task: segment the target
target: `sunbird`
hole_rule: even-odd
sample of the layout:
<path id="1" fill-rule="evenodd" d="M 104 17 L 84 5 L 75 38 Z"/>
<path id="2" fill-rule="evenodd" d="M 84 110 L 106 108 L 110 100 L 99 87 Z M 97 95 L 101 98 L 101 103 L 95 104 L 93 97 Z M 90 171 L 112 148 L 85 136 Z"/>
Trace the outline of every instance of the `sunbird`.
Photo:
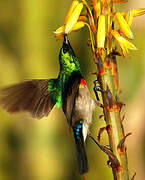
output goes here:
<path id="1" fill-rule="evenodd" d="M 68 124 L 71 128 L 74 135 L 77 153 L 77 157 L 80 175 L 88 172 L 88 162 L 86 153 L 85 148 L 85 142 L 89 128 L 89 124 L 91 123 L 93 110 L 98 106 L 100 106 L 100 102 L 95 100 L 91 96 L 86 82 L 82 74 L 80 66 L 78 59 L 75 54 L 66 35 L 65 35 L 62 47 L 59 54 L 60 71 L 58 77 L 55 79 L 39 79 L 27 80 L 18 84 L 2 89 L 0 93 L 1 95 L 0 101 L 0 105 L 6 110 L 11 113 L 19 112 L 24 111 L 31 113 L 32 117 L 40 119 L 41 118 L 48 115 L 54 106 L 58 107 L 62 107 L 64 113 L 66 117 Z"/>

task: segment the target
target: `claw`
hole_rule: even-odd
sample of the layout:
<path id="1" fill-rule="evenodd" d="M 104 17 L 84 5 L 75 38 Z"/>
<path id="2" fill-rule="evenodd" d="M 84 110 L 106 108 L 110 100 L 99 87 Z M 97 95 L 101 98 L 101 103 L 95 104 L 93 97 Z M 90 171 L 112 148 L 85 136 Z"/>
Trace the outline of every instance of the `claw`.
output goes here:
<path id="1" fill-rule="evenodd" d="M 94 88 L 93 89 L 95 93 L 96 97 L 97 100 L 100 101 L 98 94 L 97 90 L 98 92 L 97 85 L 96 81 L 97 82 L 95 79 L 94 84 Z"/>
<path id="2" fill-rule="evenodd" d="M 94 83 L 94 88 L 93 89 L 95 93 L 96 97 L 97 100 L 100 101 L 98 94 L 98 90 L 100 92 L 104 92 L 104 90 L 102 90 L 98 82 L 98 80 L 95 80 Z M 102 106 L 101 105 L 101 107 L 102 107 Z"/>
<path id="3" fill-rule="evenodd" d="M 101 146 L 90 134 L 89 136 L 97 145 L 100 149 L 108 155 L 109 159 L 110 160 L 106 163 L 111 166 L 113 170 L 118 172 L 119 171 L 123 168 L 121 166 L 119 162 L 119 161 L 116 156 L 115 156 L 111 150 L 104 146 Z"/>

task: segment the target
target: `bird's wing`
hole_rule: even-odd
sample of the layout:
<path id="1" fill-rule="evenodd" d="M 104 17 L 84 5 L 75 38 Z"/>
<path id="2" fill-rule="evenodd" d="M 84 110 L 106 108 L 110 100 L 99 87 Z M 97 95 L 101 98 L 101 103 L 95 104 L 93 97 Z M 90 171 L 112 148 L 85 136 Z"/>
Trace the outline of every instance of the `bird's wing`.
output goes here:
<path id="1" fill-rule="evenodd" d="M 64 91 L 63 94 L 63 110 L 67 118 L 69 125 L 72 125 L 72 116 L 73 110 L 75 103 L 75 101 L 78 95 L 79 87 L 82 77 L 83 76 L 79 73 L 81 72 L 74 72 L 70 77 L 68 81 L 65 85 Z"/>
<path id="2" fill-rule="evenodd" d="M 55 103 L 53 100 L 51 95 L 49 91 L 48 90 L 48 84 L 50 80 L 47 79 L 42 79 L 44 80 L 29 80 L 0 90 L 0 106 L 1 104 L 3 108 L 9 112 L 12 113 L 23 111 L 29 111 L 27 112 L 31 113 L 32 117 L 40 119 L 41 118 L 44 116 L 47 116 L 53 107 Z M 51 80 L 52 82 L 53 80 L 53 79 Z"/>

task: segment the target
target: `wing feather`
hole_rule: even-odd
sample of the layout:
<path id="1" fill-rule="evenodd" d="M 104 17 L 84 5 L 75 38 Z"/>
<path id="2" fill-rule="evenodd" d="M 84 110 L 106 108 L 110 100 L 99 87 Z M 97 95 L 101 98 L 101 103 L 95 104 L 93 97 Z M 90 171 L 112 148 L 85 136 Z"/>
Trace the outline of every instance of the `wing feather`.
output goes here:
<path id="1" fill-rule="evenodd" d="M 73 108 L 75 104 L 75 101 L 78 95 L 79 87 L 82 77 L 81 73 L 79 72 L 74 72 L 70 77 L 68 81 L 65 85 L 63 96 L 64 101 L 62 102 L 64 102 L 63 106 L 63 110 L 67 118 L 68 124 L 71 125 L 72 125 L 72 118 Z"/>
<path id="2" fill-rule="evenodd" d="M 48 90 L 48 84 L 50 80 L 48 79 L 43 79 L 41 80 L 29 80 L 0 90 L 0 106 L 1 104 L 3 108 L 9 112 L 12 113 L 23 111 L 27 111 L 31 113 L 32 117 L 38 118 L 39 119 L 43 117 L 43 116 L 47 116 L 53 107 L 55 103 L 52 98 L 52 96 Z"/>

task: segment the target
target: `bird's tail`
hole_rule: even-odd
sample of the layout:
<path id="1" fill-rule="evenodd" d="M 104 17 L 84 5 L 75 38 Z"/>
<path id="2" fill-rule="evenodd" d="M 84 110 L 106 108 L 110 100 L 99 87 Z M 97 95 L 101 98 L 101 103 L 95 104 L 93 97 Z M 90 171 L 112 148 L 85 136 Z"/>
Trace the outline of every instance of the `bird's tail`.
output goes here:
<path id="1" fill-rule="evenodd" d="M 83 135 L 83 123 L 80 121 L 76 123 L 73 127 L 74 136 L 76 145 L 77 153 L 77 157 L 78 161 L 79 169 L 80 174 L 83 174 L 88 172 L 88 162 L 86 153 L 85 148 L 84 140 Z"/>

